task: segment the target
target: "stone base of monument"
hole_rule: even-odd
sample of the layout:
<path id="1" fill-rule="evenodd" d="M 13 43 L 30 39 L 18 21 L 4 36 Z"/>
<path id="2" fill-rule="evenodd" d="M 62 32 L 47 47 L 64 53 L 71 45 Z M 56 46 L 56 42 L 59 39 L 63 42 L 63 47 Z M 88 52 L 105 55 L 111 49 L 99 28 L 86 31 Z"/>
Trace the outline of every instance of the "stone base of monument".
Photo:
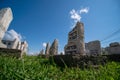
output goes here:
<path id="1" fill-rule="evenodd" d="M 52 59 L 58 66 L 63 67 L 78 67 L 83 69 L 84 68 L 95 67 L 96 68 L 100 65 L 104 65 L 107 61 L 107 57 L 105 56 L 99 56 L 101 55 L 97 56 L 99 55 L 95 56 L 89 56 L 75 55 L 56 55 L 54 56 L 49 58 L 51 62 Z"/>
<path id="2" fill-rule="evenodd" d="M 13 49 L 4 48 L 0 48 L 0 56 L 10 57 L 21 58 L 22 56 L 22 51 L 21 50 Z"/>
<path id="3" fill-rule="evenodd" d="M 107 55 L 103 55 L 107 57 L 109 61 L 111 61 L 120 62 L 120 52 L 119 54 L 115 54 Z"/>

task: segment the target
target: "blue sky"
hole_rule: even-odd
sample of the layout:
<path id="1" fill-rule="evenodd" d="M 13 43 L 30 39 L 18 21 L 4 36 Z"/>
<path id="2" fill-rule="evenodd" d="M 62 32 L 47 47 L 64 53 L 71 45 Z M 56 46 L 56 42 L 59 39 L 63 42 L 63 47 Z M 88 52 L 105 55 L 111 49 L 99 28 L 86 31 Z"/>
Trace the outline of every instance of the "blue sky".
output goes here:
<path id="1" fill-rule="evenodd" d="M 74 9 L 74 10 L 78 11 L 83 8 L 89 8 L 89 9 L 88 13 L 84 14 L 81 14 L 81 22 L 85 23 L 84 24 L 85 34 L 85 42 L 88 42 L 94 40 L 103 40 L 103 39 L 119 29 L 120 29 L 120 5 L 120 0 L 0 0 L 0 8 L 8 7 L 12 7 L 11 8 L 13 12 L 13 16 L 14 18 L 8 30 L 14 29 L 15 31 L 19 33 L 27 40 L 29 44 L 29 48 L 30 52 L 39 52 L 40 49 L 44 48 L 43 45 L 44 42 L 48 42 L 52 43 L 55 38 L 56 40 L 56 37 L 59 41 L 59 51 L 63 51 L 64 49 L 65 44 L 67 44 L 68 33 L 71 29 L 71 28 L 75 23 L 73 19 L 71 19 L 70 11 Z M 103 42 L 102 41 L 102 46 L 107 46 L 110 42 L 119 41 L 120 43 L 120 32 L 116 34 L 114 35 L 116 36 L 112 36 L 107 40 Z"/>

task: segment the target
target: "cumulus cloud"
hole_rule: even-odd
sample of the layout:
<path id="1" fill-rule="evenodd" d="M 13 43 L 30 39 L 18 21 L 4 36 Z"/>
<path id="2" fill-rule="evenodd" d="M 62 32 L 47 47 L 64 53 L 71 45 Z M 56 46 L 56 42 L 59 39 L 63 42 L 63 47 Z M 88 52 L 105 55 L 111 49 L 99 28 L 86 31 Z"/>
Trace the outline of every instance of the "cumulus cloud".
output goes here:
<path id="1" fill-rule="evenodd" d="M 72 9 L 70 12 L 71 16 L 71 20 L 72 19 L 76 21 L 80 21 L 81 17 L 78 11 L 75 11 L 75 9 Z"/>
<path id="2" fill-rule="evenodd" d="M 79 10 L 72 9 L 70 12 L 71 18 L 72 19 L 76 22 L 79 21 L 81 21 L 81 17 L 82 19 L 81 14 L 86 13 L 90 12 L 89 11 L 89 8 L 87 7 L 85 8 L 83 8 Z"/>
<path id="3" fill-rule="evenodd" d="M 88 13 L 89 9 L 87 6 L 86 8 L 82 8 L 80 11 L 80 14 L 84 13 Z"/>
<path id="4" fill-rule="evenodd" d="M 12 30 L 7 31 L 4 36 L 3 39 L 3 40 L 7 40 L 14 41 L 12 40 L 18 39 L 20 42 L 22 40 L 22 36 L 16 32 L 16 31 L 12 29 Z"/>
<path id="5" fill-rule="evenodd" d="M 44 42 L 43 45 L 43 47 L 46 47 L 47 43 Z"/>

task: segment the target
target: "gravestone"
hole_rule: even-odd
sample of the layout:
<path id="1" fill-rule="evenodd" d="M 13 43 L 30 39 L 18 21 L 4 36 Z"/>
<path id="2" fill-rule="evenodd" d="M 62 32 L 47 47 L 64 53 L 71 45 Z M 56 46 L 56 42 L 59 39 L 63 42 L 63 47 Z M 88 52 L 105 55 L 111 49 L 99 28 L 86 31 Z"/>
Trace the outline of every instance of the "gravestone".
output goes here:
<path id="1" fill-rule="evenodd" d="M 2 43 L 2 39 L 4 36 L 4 35 L 8 28 L 13 18 L 12 12 L 11 8 L 4 8 L 0 10 L 0 46 L 1 48 L 5 48 L 6 46 Z"/>
<path id="2" fill-rule="evenodd" d="M 58 53 L 58 41 L 59 40 L 55 39 L 50 48 L 50 55 L 57 55 Z"/>
<path id="3" fill-rule="evenodd" d="M 49 55 L 50 45 L 50 43 L 47 43 L 45 53 L 47 55 Z"/>

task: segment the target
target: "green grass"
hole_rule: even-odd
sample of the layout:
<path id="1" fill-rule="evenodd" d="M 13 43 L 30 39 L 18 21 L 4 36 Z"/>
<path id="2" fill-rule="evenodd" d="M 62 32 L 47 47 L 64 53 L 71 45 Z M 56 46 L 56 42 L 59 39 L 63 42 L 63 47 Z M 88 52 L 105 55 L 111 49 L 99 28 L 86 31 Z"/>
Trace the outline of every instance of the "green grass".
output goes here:
<path id="1" fill-rule="evenodd" d="M 83 70 L 79 68 L 61 68 L 55 65 L 50 63 L 49 60 L 34 56 L 26 56 L 25 58 L 20 60 L 20 59 L 13 58 L 7 57 L 0 57 L 0 80 L 120 80 L 120 63 L 118 62 L 108 62 L 104 67 L 102 66 L 101 65 L 99 69 L 92 69 L 94 68 L 86 69 Z"/>

